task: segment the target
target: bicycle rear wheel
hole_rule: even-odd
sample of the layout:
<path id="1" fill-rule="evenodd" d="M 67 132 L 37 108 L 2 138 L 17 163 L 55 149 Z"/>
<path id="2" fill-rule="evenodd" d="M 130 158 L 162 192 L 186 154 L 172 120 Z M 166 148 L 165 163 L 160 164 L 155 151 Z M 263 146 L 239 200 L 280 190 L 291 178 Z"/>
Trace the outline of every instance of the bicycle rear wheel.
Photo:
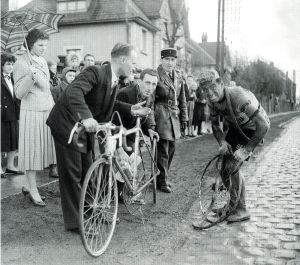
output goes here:
<path id="1" fill-rule="evenodd" d="M 152 183 L 153 185 L 152 192 L 153 190 L 153 203 L 156 204 L 156 195 L 157 187 L 156 176 L 158 171 L 157 166 L 157 142 L 156 138 L 153 139 L 152 148 L 152 155 L 151 160 L 152 158 L 151 167 L 151 174 L 153 177 Z"/>
<path id="2" fill-rule="evenodd" d="M 140 149 L 141 164 L 137 165 L 137 174 L 136 183 L 133 191 L 129 188 L 127 184 L 125 183 L 122 194 L 125 206 L 130 213 L 136 217 L 143 219 L 148 216 L 149 213 L 155 204 L 156 202 L 156 183 L 155 174 L 157 174 L 157 167 L 155 162 L 154 164 L 153 156 L 156 152 L 156 148 L 154 148 L 150 151 L 147 146 L 148 151 L 142 153 Z M 133 192 L 144 186 L 148 182 L 150 183 L 146 186 L 137 194 Z"/>
<path id="3" fill-rule="evenodd" d="M 87 252 L 92 256 L 96 257 L 101 255 L 107 248 L 112 238 L 116 223 L 117 216 L 118 200 L 117 187 L 116 180 L 112 172 L 111 166 L 106 159 L 100 158 L 91 165 L 87 173 L 83 184 L 79 209 L 79 217 L 80 231 L 83 244 Z"/>
<path id="4" fill-rule="evenodd" d="M 200 215 L 197 221 L 197 224 L 193 224 L 194 228 L 200 230 L 209 228 L 227 219 L 227 218 L 235 209 L 239 200 L 241 191 L 241 179 L 238 179 L 238 188 L 232 186 L 233 178 L 239 177 L 241 175 L 229 174 L 229 175 L 225 184 L 223 182 L 221 178 L 220 171 L 220 158 L 217 156 L 210 161 L 207 165 L 201 177 L 200 182 L 199 192 L 200 210 Z M 234 169 L 237 170 L 240 166 L 240 165 Z M 207 218 L 212 217 L 214 218 Z"/>

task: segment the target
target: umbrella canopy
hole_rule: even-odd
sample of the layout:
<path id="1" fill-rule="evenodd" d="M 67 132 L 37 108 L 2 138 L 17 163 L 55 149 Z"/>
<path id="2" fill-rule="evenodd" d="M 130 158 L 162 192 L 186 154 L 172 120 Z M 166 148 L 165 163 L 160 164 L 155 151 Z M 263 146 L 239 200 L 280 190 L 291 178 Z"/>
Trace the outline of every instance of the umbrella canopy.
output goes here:
<path id="1" fill-rule="evenodd" d="M 25 37 L 29 31 L 35 29 L 39 29 L 49 34 L 53 33 L 58 32 L 58 24 L 59 20 L 64 16 L 62 15 L 36 8 L 34 9 L 10 11 L 2 14 L 1 21 L 1 51 L 7 51 L 10 49 L 21 46 L 24 42 Z"/>

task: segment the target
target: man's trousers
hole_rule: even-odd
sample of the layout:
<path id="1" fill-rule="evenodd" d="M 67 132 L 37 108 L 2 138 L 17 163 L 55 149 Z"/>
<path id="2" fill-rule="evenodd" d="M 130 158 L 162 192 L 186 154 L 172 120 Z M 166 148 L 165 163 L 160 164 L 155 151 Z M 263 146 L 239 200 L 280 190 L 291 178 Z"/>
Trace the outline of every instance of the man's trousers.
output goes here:
<path id="1" fill-rule="evenodd" d="M 85 154 L 77 151 L 59 143 L 55 140 L 55 144 L 57 159 L 57 163 L 59 178 L 59 184 L 61 196 L 61 200 L 64 222 L 65 227 L 67 230 L 79 228 L 79 206 L 82 186 L 86 173 L 88 169 L 92 163 L 92 153 L 91 149 Z"/>
<path id="2" fill-rule="evenodd" d="M 159 171 L 160 169 L 160 173 L 157 177 L 157 183 L 158 187 L 163 187 L 167 186 L 168 182 L 168 173 L 175 151 L 175 141 L 171 141 L 163 139 L 160 139 L 157 143 L 157 164 Z"/>

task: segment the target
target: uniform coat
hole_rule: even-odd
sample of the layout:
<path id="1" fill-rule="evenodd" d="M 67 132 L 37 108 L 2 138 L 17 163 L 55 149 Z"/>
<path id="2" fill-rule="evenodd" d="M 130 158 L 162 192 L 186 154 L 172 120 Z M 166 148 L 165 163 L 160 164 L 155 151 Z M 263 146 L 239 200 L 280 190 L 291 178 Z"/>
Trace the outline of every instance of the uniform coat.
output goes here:
<path id="1" fill-rule="evenodd" d="M 183 81 L 180 76 L 176 71 L 173 71 L 174 81 L 168 76 L 160 65 L 158 71 L 159 75 L 159 79 L 158 84 L 156 88 L 155 95 L 155 102 L 154 106 L 155 110 L 154 114 L 155 114 L 156 129 L 161 139 L 173 141 L 180 138 L 181 134 L 180 127 L 180 122 L 187 122 L 188 120 L 187 108 L 185 94 L 183 85 Z M 167 105 L 169 101 L 173 105 L 171 106 Z M 176 94 L 176 101 L 175 98 L 175 92 Z"/>
<path id="2" fill-rule="evenodd" d="M 159 81 L 155 93 L 155 101 L 154 105 L 155 113 L 156 130 L 160 137 L 160 139 L 157 145 L 157 165 L 160 172 L 159 176 L 157 178 L 157 182 L 158 188 L 166 188 L 168 185 L 167 181 L 168 177 L 168 173 L 175 151 L 175 140 L 180 138 L 181 134 L 180 125 L 181 122 L 187 122 L 188 120 L 186 100 L 184 91 L 183 82 L 179 74 L 175 71 L 172 72 L 172 79 L 164 70 L 161 65 L 158 68 Z"/>
<path id="3" fill-rule="evenodd" d="M 17 149 L 18 145 L 18 124 L 20 108 L 20 101 L 16 97 L 14 91 L 12 95 L 10 88 L 9 88 L 2 73 L 1 78 L 1 135 L 2 139 L 1 144 L 1 152 L 7 152 L 12 151 Z M 14 84 L 13 78 L 11 77 L 12 84 Z"/>

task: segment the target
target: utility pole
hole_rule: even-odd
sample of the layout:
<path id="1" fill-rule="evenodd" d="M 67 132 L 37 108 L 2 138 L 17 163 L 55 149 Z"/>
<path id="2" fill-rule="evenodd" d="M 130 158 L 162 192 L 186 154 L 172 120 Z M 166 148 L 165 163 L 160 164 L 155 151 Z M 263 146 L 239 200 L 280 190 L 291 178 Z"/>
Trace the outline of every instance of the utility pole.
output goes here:
<path id="1" fill-rule="evenodd" d="M 128 21 L 129 13 L 128 0 L 125 0 L 125 5 L 126 21 L 126 29 L 127 43 L 130 43 L 130 26 Z"/>
<path id="2" fill-rule="evenodd" d="M 293 70 L 293 77 L 292 92 L 292 97 L 294 105 L 295 105 L 296 101 L 296 72 L 297 71 Z"/>
<path id="3" fill-rule="evenodd" d="M 217 39 L 216 56 L 216 69 L 219 73 L 220 67 L 219 67 L 220 65 L 220 29 L 221 7 L 221 0 L 218 0 L 218 17 L 217 34 Z"/>
<path id="4" fill-rule="evenodd" d="M 221 52 L 221 66 L 220 73 L 221 77 L 223 77 L 224 71 L 224 65 L 225 49 L 225 38 L 224 34 L 225 20 L 225 0 L 222 0 L 222 35 Z"/>

